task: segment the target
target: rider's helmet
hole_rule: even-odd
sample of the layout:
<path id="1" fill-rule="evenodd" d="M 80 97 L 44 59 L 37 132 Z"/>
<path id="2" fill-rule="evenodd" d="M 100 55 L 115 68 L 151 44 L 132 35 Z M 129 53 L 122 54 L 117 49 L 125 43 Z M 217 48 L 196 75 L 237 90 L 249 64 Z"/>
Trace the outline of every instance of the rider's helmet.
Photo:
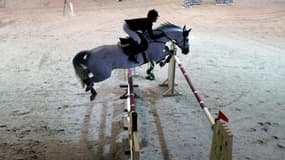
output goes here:
<path id="1" fill-rule="evenodd" d="M 149 11 L 147 15 L 147 18 L 150 19 L 157 19 L 158 15 L 159 16 L 157 11 L 153 9 Z"/>

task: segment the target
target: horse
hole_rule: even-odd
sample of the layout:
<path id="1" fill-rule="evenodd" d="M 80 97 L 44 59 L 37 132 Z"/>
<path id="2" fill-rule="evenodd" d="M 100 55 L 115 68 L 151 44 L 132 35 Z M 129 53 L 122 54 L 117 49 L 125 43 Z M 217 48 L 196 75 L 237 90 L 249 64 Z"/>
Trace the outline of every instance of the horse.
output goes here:
<path id="1" fill-rule="evenodd" d="M 142 53 L 138 54 L 136 58 L 137 62 L 130 61 L 128 56 L 121 47 L 115 44 L 113 45 L 102 45 L 90 50 L 85 50 L 81 51 L 74 56 L 73 61 L 73 66 L 76 74 L 79 78 L 83 88 L 86 86 L 85 92 L 89 91 L 91 92 L 90 101 L 94 100 L 97 94 L 96 90 L 93 87 L 94 83 L 97 83 L 108 79 L 111 75 L 112 70 L 117 69 L 126 69 L 135 67 L 148 63 L 146 62 L 154 61 L 157 63 L 164 59 L 168 56 L 172 54 L 170 49 L 166 45 L 167 42 L 172 41 L 175 45 L 179 47 L 184 55 L 188 54 L 190 50 L 190 46 L 188 36 L 191 29 L 186 29 L 186 26 L 180 27 L 171 23 L 165 23 L 154 29 L 154 33 L 157 34 L 163 32 L 164 36 L 160 38 L 155 40 L 151 39 L 147 32 L 143 33 L 144 36 L 148 43 L 148 48 Z"/>

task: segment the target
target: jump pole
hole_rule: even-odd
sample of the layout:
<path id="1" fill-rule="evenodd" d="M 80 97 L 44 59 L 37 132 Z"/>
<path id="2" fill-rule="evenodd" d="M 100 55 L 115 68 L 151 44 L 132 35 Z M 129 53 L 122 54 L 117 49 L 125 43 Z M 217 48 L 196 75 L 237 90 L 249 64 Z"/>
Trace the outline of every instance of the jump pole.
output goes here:
<path id="1" fill-rule="evenodd" d="M 72 0 L 70 0 L 69 4 L 70 16 L 74 16 L 74 8 L 72 2 Z M 67 2 L 68 4 L 67 0 L 64 0 L 63 14 L 64 17 L 65 13 L 66 7 L 68 5 Z"/>
<path id="2" fill-rule="evenodd" d="M 125 153 L 129 153 L 130 155 L 130 159 L 133 160 L 139 160 L 140 158 L 140 150 L 138 132 L 138 114 L 137 116 L 135 101 L 136 95 L 134 91 L 134 87 L 138 87 L 138 85 L 134 85 L 133 82 L 133 71 L 132 69 L 128 69 L 128 73 L 127 76 L 128 82 L 127 86 L 125 85 L 121 85 L 120 87 L 127 87 L 126 93 L 122 96 L 119 98 L 124 99 L 126 99 L 126 107 L 125 111 L 127 114 L 127 115 L 123 117 L 124 124 L 124 128 L 127 129 L 128 129 L 128 139 L 123 139 L 123 143 L 124 145 L 128 145 L 127 149 L 127 152 L 125 149 Z M 127 143 L 129 144 L 124 144 Z"/>
<path id="3" fill-rule="evenodd" d="M 206 116 L 209 123 L 213 126 L 215 124 L 215 120 L 214 119 L 211 115 L 208 109 L 205 105 L 204 102 L 200 96 L 198 92 L 195 88 L 187 74 L 183 66 L 182 66 L 180 61 L 176 55 L 173 55 L 174 58 L 186 80 L 192 91 L 195 96 L 196 99 L 200 105 L 201 108 Z"/>
<path id="4" fill-rule="evenodd" d="M 224 122 L 228 122 L 228 119 L 220 110 L 216 119 L 212 117 L 208 109 L 205 105 L 204 102 L 198 92 L 195 88 L 181 63 L 179 59 L 176 55 L 176 49 L 173 43 L 174 48 L 172 47 L 173 54 L 171 60 L 177 63 L 189 86 L 204 113 L 206 116 L 208 121 L 211 125 L 213 130 L 212 144 L 211 147 L 210 156 L 210 160 L 232 160 L 232 153 L 233 135 L 230 130 Z M 167 82 L 169 89 L 167 90 L 173 91 L 175 86 L 175 63 L 170 63 L 168 67 L 172 68 L 174 69 L 168 69 L 172 73 L 168 73 L 168 78 L 167 80 L 171 79 L 172 80 Z"/>
<path id="5" fill-rule="evenodd" d="M 168 78 L 161 84 L 159 85 L 164 87 L 165 87 L 165 86 L 169 88 L 163 93 L 163 96 L 172 96 L 181 95 L 175 88 L 176 84 L 175 83 L 175 74 L 176 66 L 176 62 L 174 58 L 171 58 L 169 62 L 168 69 Z M 175 43 L 171 42 L 170 47 L 170 52 L 172 52 L 172 55 L 176 55 L 177 47 L 176 49 Z"/>

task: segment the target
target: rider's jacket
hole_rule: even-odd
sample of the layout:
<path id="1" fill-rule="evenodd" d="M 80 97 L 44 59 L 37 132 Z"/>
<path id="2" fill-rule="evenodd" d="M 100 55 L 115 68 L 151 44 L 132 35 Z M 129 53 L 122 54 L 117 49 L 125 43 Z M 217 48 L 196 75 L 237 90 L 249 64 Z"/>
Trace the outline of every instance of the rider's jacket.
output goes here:
<path id="1" fill-rule="evenodd" d="M 124 21 L 128 24 L 128 25 L 131 30 L 136 31 L 146 32 L 147 31 L 149 35 L 152 39 L 156 39 L 161 37 L 163 36 L 162 32 L 161 34 L 154 34 L 152 28 L 153 23 L 152 22 L 150 19 L 146 18 L 138 18 L 134 19 L 128 19 Z"/>

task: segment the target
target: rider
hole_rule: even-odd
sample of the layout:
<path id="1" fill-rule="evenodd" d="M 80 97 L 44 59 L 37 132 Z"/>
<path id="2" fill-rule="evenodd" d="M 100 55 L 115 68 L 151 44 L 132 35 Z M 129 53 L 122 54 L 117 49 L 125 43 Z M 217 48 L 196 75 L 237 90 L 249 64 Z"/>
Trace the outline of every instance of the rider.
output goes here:
<path id="1" fill-rule="evenodd" d="M 148 11 L 147 17 L 143 18 L 130 19 L 126 19 L 124 24 L 123 26 L 123 30 L 134 40 L 132 45 L 135 47 L 136 51 L 136 53 L 132 53 L 129 58 L 129 59 L 137 62 L 135 56 L 135 54 L 144 50 L 142 47 L 141 43 L 142 41 L 140 37 L 137 32 L 141 32 L 143 33 L 147 31 L 151 39 L 156 39 L 161 37 L 165 34 L 163 33 L 161 33 L 156 35 L 154 34 L 152 29 L 153 23 L 155 23 L 157 20 L 159 16 L 157 11 L 153 9 Z"/>

